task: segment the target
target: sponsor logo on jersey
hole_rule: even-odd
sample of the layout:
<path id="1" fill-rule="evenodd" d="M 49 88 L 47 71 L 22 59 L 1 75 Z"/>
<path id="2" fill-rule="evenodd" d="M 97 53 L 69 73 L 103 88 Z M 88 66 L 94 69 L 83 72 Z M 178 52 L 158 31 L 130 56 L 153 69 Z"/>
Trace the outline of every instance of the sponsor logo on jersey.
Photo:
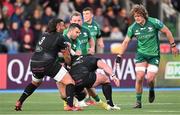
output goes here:
<path id="1" fill-rule="evenodd" d="M 93 25 L 88 25 L 89 28 L 93 27 L 91 26 Z"/>
<path id="2" fill-rule="evenodd" d="M 94 29 L 97 30 L 98 29 L 97 26 L 94 26 Z"/>
<path id="3" fill-rule="evenodd" d="M 139 30 L 135 30 L 135 34 L 136 36 L 140 34 Z"/>
<path id="4" fill-rule="evenodd" d="M 145 28 L 140 28 L 140 30 L 145 30 L 147 28 L 143 27 Z"/>
<path id="5" fill-rule="evenodd" d="M 148 27 L 148 32 L 152 32 L 153 31 L 153 27 Z"/>
<path id="6" fill-rule="evenodd" d="M 87 37 L 88 36 L 86 32 L 83 32 L 83 34 L 84 36 L 82 37 Z"/>
<path id="7" fill-rule="evenodd" d="M 38 44 L 41 45 L 45 39 L 45 37 L 42 37 L 42 38 L 39 42 Z"/>
<path id="8" fill-rule="evenodd" d="M 156 59 L 155 62 L 157 64 L 159 64 L 159 60 Z"/>

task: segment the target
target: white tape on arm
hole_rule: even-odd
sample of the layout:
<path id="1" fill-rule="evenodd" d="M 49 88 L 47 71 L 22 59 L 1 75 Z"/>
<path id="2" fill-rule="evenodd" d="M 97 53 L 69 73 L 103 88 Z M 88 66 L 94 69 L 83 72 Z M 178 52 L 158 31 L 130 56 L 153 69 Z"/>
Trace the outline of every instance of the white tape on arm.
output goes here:
<path id="1" fill-rule="evenodd" d="M 76 54 L 74 50 L 70 49 L 70 51 L 71 55 L 75 55 Z"/>

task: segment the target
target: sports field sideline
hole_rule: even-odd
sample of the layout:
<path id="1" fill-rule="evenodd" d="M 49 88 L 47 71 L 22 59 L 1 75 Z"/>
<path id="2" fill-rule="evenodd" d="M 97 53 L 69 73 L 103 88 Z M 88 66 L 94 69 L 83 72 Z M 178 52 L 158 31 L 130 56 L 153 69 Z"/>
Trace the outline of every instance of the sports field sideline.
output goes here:
<path id="1" fill-rule="evenodd" d="M 0 90 L 0 114 L 3 115 L 34 115 L 56 115 L 71 114 L 75 115 L 76 114 L 88 115 L 93 114 L 91 115 L 106 114 L 118 114 L 124 115 L 122 114 L 129 115 L 179 115 L 180 113 L 180 90 L 179 88 L 163 89 L 165 88 L 156 89 L 156 98 L 155 102 L 151 104 L 149 103 L 148 102 L 148 92 L 146 88 L 143 97 L 142 101 L 143 103 L 143 108 L 141 109 L 133 109 L 132 107 L 135 101 L 135 94 L 134 89 L 123 89 L 119 88 L 121 89 L 113 89 L 113 97 L 114 103 L 120 106 L 122 110 L 116 111 L 108 111 L 101 108 L 97 106 L 93 106 L 85 107 L 83 111 L 79 111 L 69 112 L 63 110 L 63 103 L 60 98 L 58 93 L 57 90 L 38 90 L 31 96 L 27 100 L 24 104 L 23 109 L 24 110 L 19 112 L 14 111 L 14 105 L 16 101 L 19 97 L 23 90 L 7 90 L 9 91 L 4 90 Z M 100 89 L 98 92 L 102 100 L 105 100 Z"/>

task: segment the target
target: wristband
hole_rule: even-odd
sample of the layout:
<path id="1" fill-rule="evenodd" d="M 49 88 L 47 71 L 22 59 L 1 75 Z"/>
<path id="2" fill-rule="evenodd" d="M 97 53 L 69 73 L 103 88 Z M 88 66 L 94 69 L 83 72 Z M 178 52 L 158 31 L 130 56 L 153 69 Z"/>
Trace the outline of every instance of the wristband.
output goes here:
<path id="1" fill-rule="evenodd" d="M 116 59 L 116 63 L 121 63 L 122 58 L 121 55 L 117 55 Z"/>
<path id="2" fill-rule="evenodd" d="M 113 79 L 114 75 L 115 76 L 117 75 L 113 74 L 110 76 L 110 79 Z"/>
<path id="3" fill-rule="evenodd" d="M 176 46 L 175 42 L 174 42 L 170 44 L 172 49 L 174 47 Z"/>

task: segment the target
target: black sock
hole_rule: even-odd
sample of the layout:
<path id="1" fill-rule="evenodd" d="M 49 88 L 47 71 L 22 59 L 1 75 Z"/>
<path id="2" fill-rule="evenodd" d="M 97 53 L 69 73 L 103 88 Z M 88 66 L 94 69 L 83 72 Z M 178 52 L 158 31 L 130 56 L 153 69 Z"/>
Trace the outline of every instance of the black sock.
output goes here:
<path id="1" fill-rule="evenodd" d="M 83 101 L 81 100 L 85 99 L 86 95 L 85 92 L 76 92 L 76 99 L 77 97 L 78 101 Z"/>
<path id="2" fill-rule="evenodd" d="M 112 88 L 110 83 L 104 83 L 106 84 L 102 84 L 102 90 L 105 97 L 107 101 L 107 105 L 108 104 L 111 106 L 115 106 L 113 105 L 112 96 Z"/>
<path id="3" fill-rule="evenodd" d="M 37 86 L 33 85 L 35 84 L 29 83 L 31 84 L 27 85 L 24 91 L 19 100 L 22 104 L 26 99 L 28 97 L 37 89 Z"/>
<path id="4" fill-rule="evenodd" d="M 70 107 L 73 107 L 73 103 L 74 91 L 74 85 L 72 84 L 68 84 L 66 87 L 67 103 Z"/>

